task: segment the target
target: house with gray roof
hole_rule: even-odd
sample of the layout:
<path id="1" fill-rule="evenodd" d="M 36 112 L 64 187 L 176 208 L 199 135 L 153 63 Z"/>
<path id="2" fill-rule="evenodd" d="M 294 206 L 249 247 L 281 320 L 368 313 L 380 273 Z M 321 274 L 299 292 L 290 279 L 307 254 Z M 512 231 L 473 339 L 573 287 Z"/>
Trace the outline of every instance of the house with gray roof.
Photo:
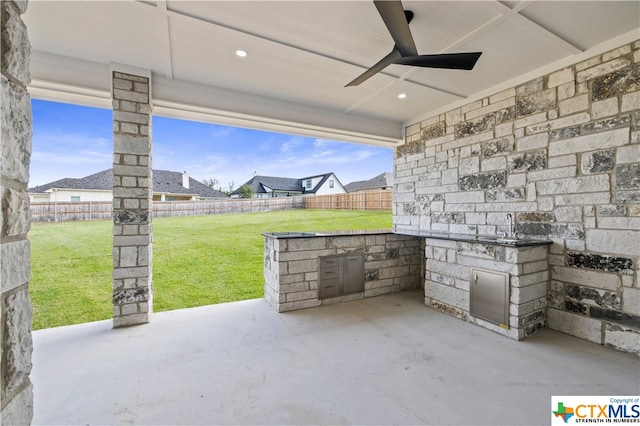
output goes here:
<path id="1" fill-rule="evenodd" d="M 266 176 L 255 176 L 230 194 L 232 198 L 237 198 L 241 197 L 241 188 L 246 185 L 253 191 L 253 198 L 267 198 L 296 196 L 301 195 L 305 196 L 320 195 L 339 194 L 347 192 L 335 174 L 330 173 L 302 178 L 290 178 Z"/>
<path id="2" fill-rule="evenodd" d="M 376 176 L 368 180 L 358 181 L 352 182 L 344 186 L 348 193 L 349 192 L 353 192 L 373 190 L 379 189 L 377 190 L 393 189 L 393 173 L 387 172 Z"/>
<path id="3" fill-rule="evenodd" d="M 29 189 L 30 202 L 74 202 L 97 201 L 112 201 L 113 175 L 113 169 L 109 169 L 81 178 L 65 178 L 46 184 L 34 187 Z M 228 197 L 224 193 L 211 188 L 183 173 L 164 170 L 153 170 L 153 201 L 177 201 L 221 198 Z"/>

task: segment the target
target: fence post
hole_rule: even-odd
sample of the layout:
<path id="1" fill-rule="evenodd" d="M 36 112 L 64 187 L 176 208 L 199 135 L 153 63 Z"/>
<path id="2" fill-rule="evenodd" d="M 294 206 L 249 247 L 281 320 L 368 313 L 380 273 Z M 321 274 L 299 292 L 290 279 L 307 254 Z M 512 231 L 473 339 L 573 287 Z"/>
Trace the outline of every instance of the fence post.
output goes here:
<path id="1" fill-rule="evenodd" d="M 57 202 L 54 202 L 54 222 L 57 222 Z"/>

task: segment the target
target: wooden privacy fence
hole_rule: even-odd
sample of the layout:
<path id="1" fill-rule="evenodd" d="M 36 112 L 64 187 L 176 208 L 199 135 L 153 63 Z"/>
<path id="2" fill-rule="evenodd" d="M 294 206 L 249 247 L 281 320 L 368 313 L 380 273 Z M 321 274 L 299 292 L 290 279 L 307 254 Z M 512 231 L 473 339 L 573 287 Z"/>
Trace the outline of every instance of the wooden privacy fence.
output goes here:
<path id="1" fill-rule="evenodd" d="M 101 220 L 108 220 L 112 219 L 112 202 L 31 202 L 31 210 L 32 222 L 51 222 L 74 221 Z"/>
<path id="2" fill-rule="evenodd" d="M 221 214 L 226 213 L 261 212 L 280 210 L 300 209 L 304 208 L 303 197 L 295 197 L 260 199 L 224 199 L 162 202 L 154 201 L 152 205 L 154 217 L 189 216 Z M 40 203 L 34 201 L 31 205 L 32 222 L 41 222 L 85 221 L 98 220 L 112 220 L 112 202 L 58 202 L 54 203 L 48 202 Z"/>
<path id="3" fill-rule="evenodd" d="M 257 212 L 297 209 L 336 209 L 359 210 L 381 210 L 392 211 L 392 190 L 382 190 L 330 195 L 285 197 L 279 198 L 253 199 L 223 199 L 165 202 L 153 201 L 153 207 L 154 217 L 192 216 L 230 213 Z M 54 222 L 75 221 L 112 220 L 112 202 L 32 202 L 31 206 L 32 222 Z"/>
<path id="4" fill-rule="evenodd" d="M 281 198 L 255 199 L 222 199 L 168 202 L 153 202 L 154 217 L 190 216 L 219 214 L 228 213 L 263 212 L 281 210 L 302 209 L 304 206 L 303 197 L 285 197 Z"/>
<path id="5" fill-rule="evenodd" d="M 393 190 L 388 190 L 381 190 L 361 191 L 341 194 L 310 196 L 304 199 L 306 209 L 335 209 L 358 210 L 373 210 L 392 211 Z"/>

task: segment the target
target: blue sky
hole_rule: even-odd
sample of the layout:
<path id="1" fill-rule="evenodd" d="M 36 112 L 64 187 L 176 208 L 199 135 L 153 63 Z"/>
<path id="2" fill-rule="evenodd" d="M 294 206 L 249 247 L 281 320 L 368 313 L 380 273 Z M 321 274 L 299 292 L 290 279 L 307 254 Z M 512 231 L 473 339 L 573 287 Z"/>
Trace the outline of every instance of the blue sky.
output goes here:
<path id="1" fill-rule="evenodd" d="M 189 175 L 198 180 L 215 178 L 223 189 L 227 189 L 230 182 L 234 180 L 236 189 L 255 174 L 262 175 L 300 178 L 333 171 L 343 184 L 371 178 L 381 173 L 392 171 L 393 149 L 359 144 L 290 135 L 173 119 L 153 116 L 153 168 L 174 171 L 187 171 Z M 80 178 L 112 167 L 112 112 L 108 109 L 92 108 L 33 99 L 33 144 L 29 187 L 33 187 L 67 177 Z"/>

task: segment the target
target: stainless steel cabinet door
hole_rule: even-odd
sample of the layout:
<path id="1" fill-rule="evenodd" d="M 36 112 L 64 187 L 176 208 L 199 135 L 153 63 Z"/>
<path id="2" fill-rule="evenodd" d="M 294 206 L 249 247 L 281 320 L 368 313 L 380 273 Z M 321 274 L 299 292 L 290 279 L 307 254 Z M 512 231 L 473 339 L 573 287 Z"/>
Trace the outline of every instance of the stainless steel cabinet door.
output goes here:
<path id="1" fill-rule="evenodd" d="M 323 257 L 319 259 L 318 282 L 318 297 L 321 299 L 358 292 L 364 291 L 364 259 L 362 254 L 354 255 L 343 255 Z"/>
<path id="2" fill-rule="evenodd" d="M 344 294 L 363 291 L 364 281 L 363 256 L 359 254 L 357 255 L 348 255 L 342 257 L 342 276 L 343 292 Z"/>
<path id="3" fill-rule="evenodd" d="M 470 297 L 470 313 L 471 315 L 499 325 L 508 329 L 509 323 L 509 278 L 508 274 L 504 273 L 484 270 L 476 268 L 472 268 L 471 272 Z"/>

